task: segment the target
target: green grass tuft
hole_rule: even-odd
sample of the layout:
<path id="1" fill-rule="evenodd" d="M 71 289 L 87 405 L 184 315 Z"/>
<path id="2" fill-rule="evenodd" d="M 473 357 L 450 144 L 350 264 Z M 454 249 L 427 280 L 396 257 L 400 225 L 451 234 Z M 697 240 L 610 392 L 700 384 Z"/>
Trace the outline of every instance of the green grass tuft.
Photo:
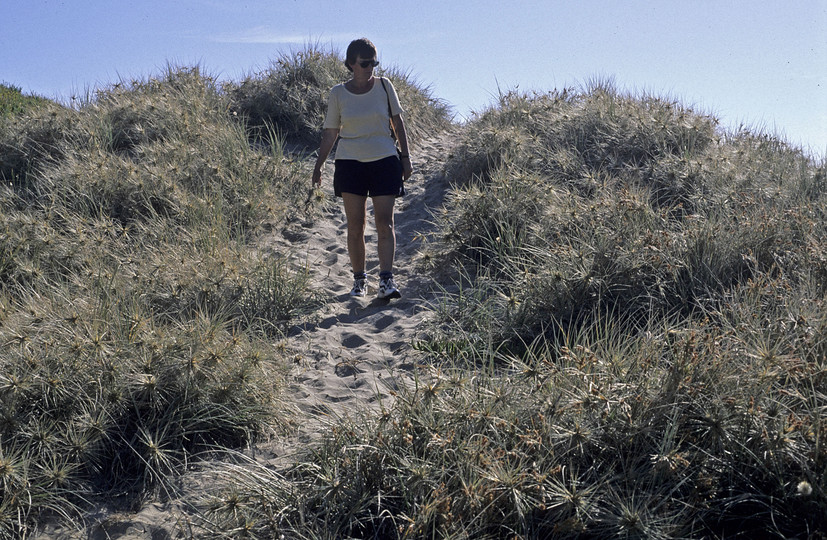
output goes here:
<path id="1" fill-rule="evenodd" d="M 11 117 L 22 114 L 42 106 L 50 101 L 45 98 L 34 95 L 24 95 L 21 88 L 4 83 L 0 83 L 0 119 Z"/>

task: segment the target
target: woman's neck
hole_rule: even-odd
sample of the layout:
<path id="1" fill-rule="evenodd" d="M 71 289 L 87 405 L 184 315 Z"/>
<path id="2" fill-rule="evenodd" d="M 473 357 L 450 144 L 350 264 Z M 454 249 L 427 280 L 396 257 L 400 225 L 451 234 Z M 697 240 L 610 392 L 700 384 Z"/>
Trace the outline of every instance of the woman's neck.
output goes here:
<path id="1" fill-rule="evenodd" d="M 373 81 L 373 75 L 372 75 L 366 79 L 356 78 L 352 78 L 349 82 L 349 89 L 358 93 L 361 92 L 365 92 L 369 91 L 372 87 Z"/>

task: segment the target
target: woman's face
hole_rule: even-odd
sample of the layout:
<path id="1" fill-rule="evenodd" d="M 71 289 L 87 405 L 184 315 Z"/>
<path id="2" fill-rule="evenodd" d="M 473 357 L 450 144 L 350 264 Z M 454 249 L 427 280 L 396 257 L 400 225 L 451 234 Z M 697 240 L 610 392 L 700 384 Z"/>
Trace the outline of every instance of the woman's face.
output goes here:
<path id="1" fill-rule="evenodd" d="M 371 75 L 374 68 L 377 64 L 375 57 L 367 58 L 362 58 L 361 56 L 357 56 L 356 60 L 351 66 L 355 75 Z"/>

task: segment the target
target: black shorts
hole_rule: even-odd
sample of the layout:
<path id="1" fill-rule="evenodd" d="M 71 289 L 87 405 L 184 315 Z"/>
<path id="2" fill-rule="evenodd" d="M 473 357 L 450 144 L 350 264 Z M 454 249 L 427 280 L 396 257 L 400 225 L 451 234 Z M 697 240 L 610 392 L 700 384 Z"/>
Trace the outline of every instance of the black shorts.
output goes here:
<path id="1" fill-rule="evenodd" d="M 397 156 L 391 156 L 376 161 L 364 162 L 353 160 L 335 160 L 334 183 L 334 194 L 340 198 L 343 192 L 369 197 L 388 195 L 399 196 L 404 195 L 403 172 L 401 162 Z"/>

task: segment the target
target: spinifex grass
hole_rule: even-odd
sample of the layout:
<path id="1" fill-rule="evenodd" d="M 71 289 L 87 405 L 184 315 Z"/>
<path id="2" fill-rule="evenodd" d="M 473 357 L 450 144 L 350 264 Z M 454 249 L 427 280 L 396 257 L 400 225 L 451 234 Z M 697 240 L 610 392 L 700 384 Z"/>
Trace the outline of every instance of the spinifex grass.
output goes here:
<path id="1" fill-rule="evenodd" d="M 448 170 L 455 184 L 423 260 L 453 269 L 459 284 L 446 286 L 428 334 L 416 345 L 433 361 L 378 414 L 342 422 L 291 468 L 280 473 L 241 461 L 217 477 L 228 489 L 198 503 L 209 536 L 392 537 L 656 538 L 769 534 L 805 537 L 827 529 L 825 410 L 827 406 L 827 275 L 824 166 L 766 133 L 720 133 L 714 119 L 658 97 L 622 95 L 605 83 L 581 92 L 567 91 L 529 97 L 513 93 L 471 122 Z M 284 261 L 257 256 L 251 246 L 264 215 L 279 227 L 302 212 L 307 175 L 263 141 L 271 133 L 312 142 L 330 80 L 342 80 L 340 59 L 311 50 L 274 66 L 266 80 L 220 90 L 195 69 L 111 90 L 78 110 L 47 106 L 0 124 L 3 151 L 0 238 L 0 404 L 0 529 L 9 536 L 24 532 L 42 511 L 65 513 L 97 489 L 163 491 L 166 475 L 203 448 L 244 445 L 279 420 L 279 347 L 267 340 L 289 316 L 307 308 L 298 301 L 307 276 Z M 253 112 L 275 83 L 297 110 Z M 442 125 L 445 112 L 424 93 L 420 101 Z M 248 133 L 238 117 L 263 126 Z"/>
<path id="2" fill-rule="evenodd" d="M 445 267 L 444 261 L 457 260 L 470 274 L 481 273 L 480 285 L 498 293 L 485 296 L 497 325 L 504 328 L 499 340 L 530 341 L 543 332 L 544 320 L 575 321 L 596 307 L 620 313 L 645 325 L 645 317 L 680 313 L 688 317 L 696 310 L 716 307 L 726 290 L 759 276 L 784 274 L 786 282 L 796 290 L 812 277 L 824 284 L 825 262 L 822 247 L 827 239 L 824 216 L 825 168 L 776 139 L 763 135 L 715 133 L 715 121 L 660 98 L 624 96 L 600 86 L 587 95 L 567 91 L 532 97 L 508 94 L 498 108 L 484 112 L 466 131 L 466 137 L 449 165 L 457 184 L 436 219 L 442 229 L 427 255 L 432 267 Z M 501 151 L 479 139 L 486 133 L 498 133 L 515 148 Z M 461 312 L 454 317 L 463 325 Z"/>
<path id="3" fill-rule="evenodd" d="M 825 273 L 825 167 L 775 138 L 761 134 L 717 132 L 715 121 L 662 98 L 623 96 L 602 84 L 586 93 L 567 92 L 531 97 L 512 94 L 467 126 L 465 140 L 448 169 L 456 183 L 436 221 L 442 228 L 421 258 L 434 268 L 452 262 L 457 280 L 438 301 L 430 333 L 416 345 L 434 361 L 410 389 L 402 385 L 388 409 L 337 425 L 324 443 L 287 474 L 280 475 L 279 497 L 264 494 L 263 477 L 234 483 L 229 492 L 250 536 L 428 538 L 727 537 L 739 534 L 813 537 L 827 527 L 825 408 L 827 404 Z"/>
<path id="4" fill-rule="evenodd" d="M 588 324 L 554 342 L 534 342 L 519 357 L 494 353 L 475 360 L 486 367 L 469 370 L 466 364 L 430 369 L 414 385 L 397 393 L 393 404 L 381 412 L 335 425 L 324 443 L 292 470 L 279 473 L 250 466 L 245 474 L 228 474 L 223 494 L 201 503 L 214 528 L 244 530 L 253 537 L 374 538 L 500 538 L 514 533 L 526 538 L 666 538 L 775 533 L 805 535 L 823 529 L 825 464 L 823 408 L 826 403 L 823 362 L 804 359 L 756 363 L 742 352 L 739 338 L 708 320 L 700 323 L 667 321 L 633 333 L 613 316 L 593 314 Z M 791 352 L 807 354 L 806 344 Z"/>
<path id="5" fill-rule="evenodd" d="M 517 358 L 527 374 L 537 375 L 537 351 L 560 375 L 545 376 L 560 393 L 559 406 L 572 398 L 590 406 L 589 418 L 562 418 L 549 429 L 549 438 L 567 440 L 579 461 L 557 463 L 561 468 L 589 475 L 587 500 L 597 505 L 576 515 L 552 516 L 550 532 L 540 534 L 528 523 L 511 526 L 541 537 L 575 523 L 584 534 L 659 537 L 772 530 L 781 535 L 808 535 L 825 528 L 825 492 L 795 490 L 798 482 L 823 484 L 827 469 L 823 422 L 827 385 L 823 355 L 827 329 L 825 302 L 825 166 L 766 134 L 716 132 L 714 120 L 662 99 L 624 96 L 602 85 L 583 95 L 569 91 L 531 97 L 512 94 L 476 119 L 450 168 L 457 183 L 437 221 L 442 227 L 425 260 L 431 264 L 454 260 L 465 285 L 442 300 L 430 335 L 419 347 L 444 363 L 445 358 L 487 364 L 499 354 L 506 375 L 509 355 Z M 549 415 L 537 404 L 525 415 Z M 608 347 L 594 336 L 612 336 Z"/>

